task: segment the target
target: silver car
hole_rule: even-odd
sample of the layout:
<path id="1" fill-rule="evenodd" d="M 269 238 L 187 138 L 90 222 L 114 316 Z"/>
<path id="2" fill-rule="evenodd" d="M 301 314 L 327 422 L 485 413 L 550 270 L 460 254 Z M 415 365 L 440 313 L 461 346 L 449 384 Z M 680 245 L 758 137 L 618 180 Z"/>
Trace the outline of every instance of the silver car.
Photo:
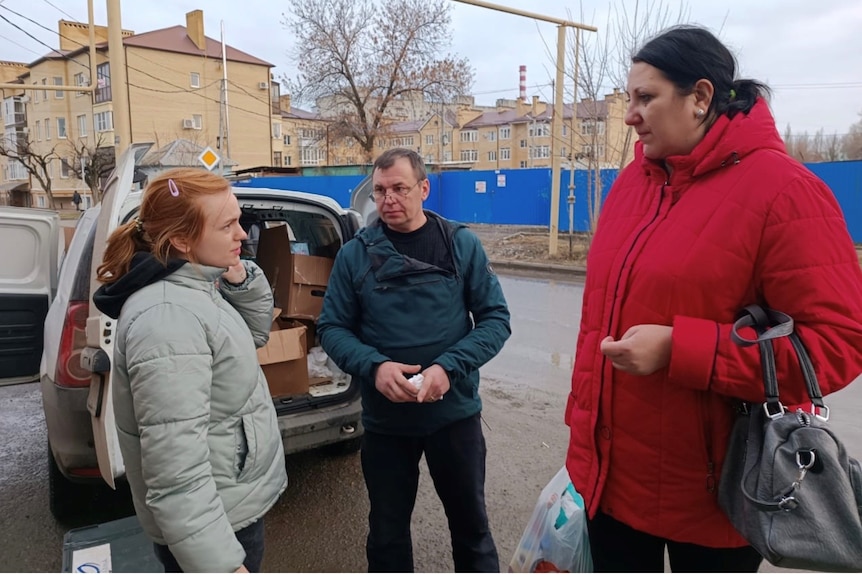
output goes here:
<path id="1" fill-rule="evenodd" d="M 82 214 L 65 255 L 60 247 L 60 224 L 57 212 L 20 208 L 0 208 L 0 239 L 4 244 L 4 269 L 0 274 L 0 333 L 13 336 L 0 338 L 0 384 L 31 380 L 39 374 L 48 435 L 49 499 L 52 513 L 60 520 L 87 506 L 81 495 L 80 485 L 103 482 L 115 488 L 125 472 L 114 426 L 110 380 L 114 321 L 92 306 L 92 295 L 96 288 L 95 269 L 102 258 L 106 239 L 117 226 L 136 215 L 142 192 L 132 192 L 136 163 L 150 146 L 134 145 L 121 157 L 104 190 L 104 201 Z M 307 246 L 312 254 L 331 256 L 358 230 L 365 218 L 357 209 L 343 209 L 335 200 L 319 195 L 271 189 L 234 187 L 242 210 L 241 224 L 248 230 L 286 224 L 295 240 Z M 348 378 L 332 384 L 316 386 L 308 393 L 273 399 L 286 454 L 327 446 L 341 452 L 358 450 L 362 432 L 358 386 Z M 356 190 L 352 197 L 359 199 L 367 195 Z M 255 253 L 252 233 L 249 251 Z M 356 208 L 369 210 L 368 204 Z"/>

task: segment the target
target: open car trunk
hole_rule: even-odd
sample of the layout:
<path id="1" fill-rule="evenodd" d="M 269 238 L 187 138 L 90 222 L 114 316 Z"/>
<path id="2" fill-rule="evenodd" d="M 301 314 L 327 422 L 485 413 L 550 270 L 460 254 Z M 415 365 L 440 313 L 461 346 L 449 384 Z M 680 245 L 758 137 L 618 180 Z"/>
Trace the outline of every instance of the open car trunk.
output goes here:
<path id="1" fill-rule="evenodd" d="M 343 402 L 359 392 L 349 376 L 342 372 L 327 356 L 317 342 L 316 326 L 333 261 L 342 244 L 342 237 L 351 237 L 354 232 L 349 222 L 316 205 L 291 202 L 289 209 L 284 206 L 272 207 L 272 202 L 251 202 L 240 196 L 242 211 L 241 223 L 249 236 L 244 244 L 242 258 L 253 260 L 262 268 L 272 288 L 276 310 L 269 343 L 259 350 L 258 355 L 279 415 L 293 411 Z"/>

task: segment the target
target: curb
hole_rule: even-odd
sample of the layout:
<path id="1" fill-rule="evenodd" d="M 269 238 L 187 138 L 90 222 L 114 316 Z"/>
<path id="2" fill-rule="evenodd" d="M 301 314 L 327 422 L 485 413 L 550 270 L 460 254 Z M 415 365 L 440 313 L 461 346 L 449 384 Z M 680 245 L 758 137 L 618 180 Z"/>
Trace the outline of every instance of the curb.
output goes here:
<path id="1" fill-rule="evenodd" d="M 494 269 L 498 271 L 508 271 L 517 273 L 521 275 L 532 273 L 543 275 L 551 275 L 556 277 L 565 276 L 571 279 L 581 280 L 585 277 L 586 271 L 585 267 L 581 266 L 570 266 L 547 263 L 541 263 L 495 260 L 491 260 L 491 264 Z"/>

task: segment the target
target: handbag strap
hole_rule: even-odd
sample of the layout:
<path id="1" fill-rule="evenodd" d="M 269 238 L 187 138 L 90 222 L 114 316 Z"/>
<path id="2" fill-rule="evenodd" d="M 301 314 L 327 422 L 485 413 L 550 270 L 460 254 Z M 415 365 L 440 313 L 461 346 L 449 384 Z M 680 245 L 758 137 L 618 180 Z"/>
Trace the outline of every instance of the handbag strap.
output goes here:
<path id="1" fill-rule="evenodd" d="M 756 343 L 760 349 L 765 396 L 765 408 L 768 415 L 781 414 L 783 410 L 779 400 L 779 394 L 775 364 L 774 351 L 772 340 L 782 337 L 788 337 L 795 352 L 806 385 L 806 389 L 813 406 L 826 411 L 824 418 L 828 420 L 828 410 L 823 401 L 823 396 L 818 383 L 813 365 L 807 350 L 795 330 L 793 319 L 785 313 L 763 307 L 757 304 L 752 304 L 744 308 L 737 314 L 737 318 L 731 329 L 731 338 L 738 346 L 747 347 Z M 744 338 L 738 331 L 745 327 L 753 327 L 757 335 L 755 339 Z"/>

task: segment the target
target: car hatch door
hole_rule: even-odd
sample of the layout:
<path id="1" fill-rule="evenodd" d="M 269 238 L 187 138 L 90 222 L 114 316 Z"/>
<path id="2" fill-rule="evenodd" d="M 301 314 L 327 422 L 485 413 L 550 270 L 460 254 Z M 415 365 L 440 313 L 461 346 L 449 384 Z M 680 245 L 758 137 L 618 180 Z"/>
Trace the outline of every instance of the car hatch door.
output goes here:
<path id="1" fill-rule="evenodd" d="M 4 246 L 3 264 L 0 268 L 0 385 L 29 382 L 38 378 L 43 347 L 44 321 L 57 287 L 59 254 L 60 220 L 57 211 L 3 206 L 0 210 L 0 245 Z"/>
<path id="2" fill-rule="evenodd" d="M 111 380 L 114 339 L 116 321 L 99 311 L 93 303 L 93 295 L 100 285 L 96 277 L 96 269 L 102 262 L 108 237 L 119 225 L 125 200 L 133 190 L 133 180 L 137 163 L 152 145 L 148 143 L 131 145 L 116 163 L 116 168 L 109 177 L 103 189 L 102 206 L 96 226 L 90 282 L 90 305 L 86 328 L 87 344 L 81 355 L 81 366 L 93 372 L 87 404 L 91 417 L 94 439 L 100 471 L 103 478 L 111 487 L 115 487 L 115 478 L 124 474 L 124 466 L 118 440 L 112 401 Z"/>
<path id="3" fill-rule="evenodd" d="M 371 225 L 378 217 L 376 205 L 374 201 L 371 197 L 372 187 L 372 178 L 369 174 L 352 190 L 350 201 L 350 208 L 361 215 L 362 219 L 360 225 Z"/>

